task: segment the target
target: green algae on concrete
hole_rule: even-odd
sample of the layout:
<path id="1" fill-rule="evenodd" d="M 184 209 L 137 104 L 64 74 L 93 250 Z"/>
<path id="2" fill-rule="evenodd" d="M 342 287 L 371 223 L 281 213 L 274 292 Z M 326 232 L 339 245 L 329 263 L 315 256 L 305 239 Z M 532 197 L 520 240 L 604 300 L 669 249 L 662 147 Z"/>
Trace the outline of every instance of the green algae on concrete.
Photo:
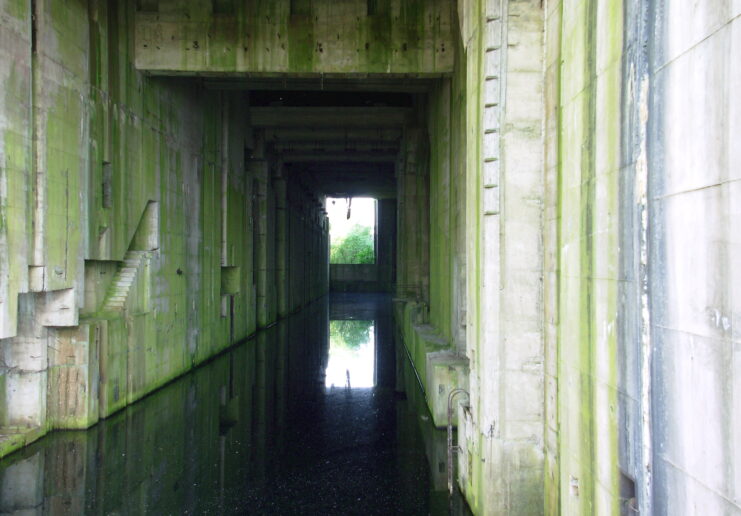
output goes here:
<path id="1" fill-rule="evenodd" d="M 620 505 L 617 430 L 617 254 L 609 250 L 617 248 L 617 172 L 619 168 L 619 115 L 620 103 L 619 76 L 622 33 L 622 8 L 618 1 L 609 6 L 590 1 L 569 12 L 563 11 L 561 51 L 562 67 L 560 78 L 559 158 L 560 194 L 558 205 L 560 220 L 558 258 L 560 274 L 558 300 L 558 412 L 560 421 L 558 433 L 558 479 L 553 482 L 559 488 L 558 505 L 561 511 L 572 513 L 618 513 Z M 546 476 L 546 490 L 550 491 L 550 478 Z"/>
<path id="2" fill-rule="evenodd" d="M 5 94 L 0 108 L 9 127 L 1 127 L 0 200 L 0 245 L 12 246 L 13 253 L 0 253 L 0 268 L 3 310 L 2 336 L 15 337 L 16 314 L 5 302 L 28 290 L 28 263 L 40 266 L 46 275 L 36 285 L 50 299 L 63 298 L 62 312 L 75 316 L 45 329 L 51 346 L 60 351 L 52 353 L 47 369 L 39 373 L 49 385 L 48 407 L 36 407 L 49 418 L 27 434 L 3 439 L 3 454 L 55 428 L 84 428 L 117 411 L 255 331 L 256 298 L 253 286 L 253 233 L 243 228 L 250 225 L 251 176 L 245 174 L 246 108 L 240 95 L 207 92 L 191 82 L 146 77 L 135 70 L 129 50 L 133 33 L 134 5 L 98 4 L 89 8 L 80 1 L 64 7 L 46 4 L 39 14 L 39 54 L 34 60 L 36 104 L 30 105 L 31 40 L 18 37 L 18 48 L 0 50 L 9 70 L 0 69 Z M 121 312 L 101 312 L 113 275 L 125 265 L 126 252 L 143 246 L 148 245 L 146 261 L 138 270 Z M 31 200 L 42 192 L 45 196 L 35 224 L 38 261 L 31 262 Z M 36 109 L 36 165 L 41 190 L 32 189 L 30 109 Z M 322 276 L 317 274 L 312 291 L 300 289 L 294 307 L 326 292 L 320 285 Z M 326 240 L 326 222 L 310 207 L 312 235 Z M 0 36 L 31 26 L 2 20 Z M 156 210 L 155 226 L 145 228 L 146 238 L 138 233 L 150 209 Z M 19 402 L 8 392 L 2 398 L 2 410 Z M 222 295 L 222 270 L 231 286 L 227 300 Z M 76 295 L 72 305 L 64 295 L 72 288 Z M 6 314 L 12 315 L 13 325 L 4 323 Z M 232 109 L 222 109 L 230 99 Z M 326 257 L 316 251 L 316 261 Z M 0 374 L 3 387 L 8 376 Z M 12 431 L 5 424 L 0 433 Z M 78 309 L 83 319 L 77 324 Z"/>
<path id="3" fill-rule="evenodd" d="M 17 329 L 18 293 L 28 292 L 28 273 L 31 220 L 31 179 L 28 173 L 31 156 L 31 112 L 29 90 L 31 72 L 29 59 L 30 51 L 30 36 L 26 18 L 11 19 L 0 28 L 0 38 L 8 44 L 0 45 L 0 57 L 2 61 L 0 68 L 0 109 L 4 115 L 0 118 L 0 339 L 14 335 Z"/>
<path id="4" fill-rule="evenodd" d="M 262 74 L 293 73 L 317 75 L 322 74 L 407 74 L 434 76 L 450 73 L 453 66 L 451 8 L 450 0 L 412 1 L 386 0 L 379 2 L 373 13 L 368 13 L 365 2 L 338 3 L 327 1 L 316 1 L 303 5 L 286 1 L 241 3 L 229 17 L 204 10 L 190 12 L 183 6 L 163 12 L 143 11 L 136 13 L 136 35 L 135 48 L 137 68 L 155 73 L 201 73 L 228 74 L 257 73 Z"/>
<path id="5" fill-rule="evenodd" d="M 520 169 L 505 170 L 502 184 L 485 178 L 484 167 L 498 159 L 485 154 L 484 139 L 501 129 L 503 137 L 536 137 L 537 129 L 485 126 L 487 87 L 507 83 L 487 68 L 487 55 L 501 50 L 487 43 L 496 20 L 482 0 L 459 3 L 457 21 L 448 2 L 378 0 L 370 14 L 327 2 L 283 2 L 233 4 L 235 15 L 208 11 L 206 4 L 169 3 L 172 10 L 136 12 L 134 5 L 46 5 L 36 80 L 37 106 L 23 105 L 30 85 L 30 49 L 18 48 L 18 69 L 2 81 L 8 94 L 2 112 L 17 115 L 1 133 L 5 162 L 0 164 L 0 244 L 20 250 L 31 228 L 31 175 L 38 173 L 50 209 L 34 222 L 44 232 L 37 265 L 45 267 L 44 289 L 91 288 L 77 297 L 85 317 L 80 326 L 49 331 L 75 358 L 73 363 L 58 355 L 48 371 L 52 408 L 48 422 L 37 434 L 56 427 L 84 427 L 118 410 L 326 290 L 326 220 L 312 198 L 296 185 L 278 183 L 264 155 L 245 163 L 244 145 L 257 147 L 246 125 L 247 111 L 234 109 L 240 96 L 206 90 L 195 83 L 147 76 L 139 72 L 207 74 L 402 74 L 410 76 L 447 76 L 428 92 L 426 126 L 408 128 L 400 175 L 400 227 L 415 229 L 408 240 L 400 235 L 398 320 L 405 344 L 439 425 L 446 388 L 470 387 L 471 406 L 459 409 L 462 425 L 461 485 L 475 512 L 489 513 L 503 499 L 534 500 L 543 486 L 532 480 L 539 468 L 538 433 L 515 453 L 493 428 L 480 428 L 493 398 L 512 396 L 485 360 L 506 345 L 504 310 L 486 305 L 486 289 L 497 290 L 507 278 L 484 274 L 498 265 L 483 216 L 503 219 L 496 210 L 484 210 L 486 191 L 498 195 Z M 620 1 L 605 5 L 589 0 L 558 17 L 558 82 L 557 288 L 557 387 L 556 451 L 546 469 L 547 508 L 570 512 L 615 512 L 617 500 L 617 425 L 615 417 L 617 277 L 615 264 L 618 139 L 619 79 L 622 26 Z M 159 242 L 138 275 L 123 313 L 99 313 L 108 282 L 88 279 L 121 268 L 147 206 L 158 205 Z M 27 289 L 29 254 L 18 251 L 7 266 L 10 298 Z M 28 111 L 38 108 L 39 168 L 31 171 Z M 463 364 L 465 351 L 471 375 L 427 364 L 441 352 Z M 264 360 L 253 374 L 264 379 L 273 372 Z M 270 410 L 271 398 L 258 400 L 262 414 Z M 74 400 L 82 414 L 64 410 Z M 275 283 L 281 284 L 279 297 L 270 295 Z M 509 479 L 501 471 L 523 472 Z M 513 39 L 512 53 L 524 47 Z M 282 240 L 269 238 L 278 229 Z"/>

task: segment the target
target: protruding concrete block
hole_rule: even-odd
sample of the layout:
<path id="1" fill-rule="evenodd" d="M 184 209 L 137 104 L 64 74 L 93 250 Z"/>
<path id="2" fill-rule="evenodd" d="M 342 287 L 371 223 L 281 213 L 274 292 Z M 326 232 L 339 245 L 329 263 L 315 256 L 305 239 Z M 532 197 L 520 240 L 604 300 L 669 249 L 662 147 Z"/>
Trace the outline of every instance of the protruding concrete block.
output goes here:
<path id="1" fill-rule="evenodd" d="M 78 316 L 76 290 L 75 288 L 70 288 L 36 294 L 37 298 L 36 316 L 39 323 L 45 326 L 54 326 L 58 327 L 71 326 L 76 326 L 78 323 Z"/>
<path id="2" fill-rule="evenodd" d="M 441 428 L 447 426 L 448 420 L 448 395 L 454 388 L 468 388 L 468 358 L 449 351 L 439 351 L 426 354 L 426 395 L 435 426 Z M 453 410 L 453 422 L 457 427 L 457 411 Z M 460 398 L 456 398 L 454 406 L 455 409 Z"/>
<path id="3" fill-rule="evenodd" d="M 99 323 L 81 325 L 77 328 L 52 330 L 50 337 L 49 371 L 48 410 L 47 414 L 51 425 L 60 428 L 86 428 L 98 421 L 99 355 L 102 332 Z"/>
<path id="4" fill-rule="evenodd" d="M 46 418 L 47 371 L 35 372 L 21 372 L 9 371 L 5 376 L 5 398 L 2 402 L 4 406 L 3 416 L 0 422 L 0 426 L 15 428 L 31 428 L 45 425 Z"/>

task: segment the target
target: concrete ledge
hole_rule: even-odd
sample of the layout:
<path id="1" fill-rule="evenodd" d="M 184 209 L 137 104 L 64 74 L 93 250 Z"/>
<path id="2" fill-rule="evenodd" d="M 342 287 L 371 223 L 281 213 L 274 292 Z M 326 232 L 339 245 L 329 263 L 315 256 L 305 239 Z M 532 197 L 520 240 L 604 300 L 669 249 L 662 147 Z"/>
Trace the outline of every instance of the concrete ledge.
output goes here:
<path id="1" fill-rule="evenodd" d="M 451 351 L 427 352 L 426 359 L 426 384 L 425 389 L 427 401 L 436 427 L 447 427 L 447 412 L 448 396 L 452 389 L 460 387 L 468 387 L 468 359 Z M 457 427 L 457 411 L 453 410 L 453 425 Z M 455 402 L 461 401 L 458 397 Z"/>
<path id="2" fill-rule="evenodd" d="M 447 403 L 448 395 L 452 389 L 468 386 L 468 359 L 453 352 L 449 341 L 440 334 L 434 326 L 426 322 L 427 314 L 427 304 L 405 299 L 394 299 L 394 313 L 403 344 L 407 350 L 423 391 L 427 405 L 432 415 L 435 426 L 440 428 L 447 426 Z M 453 424 L 458 424 L 455 418 Z"/>

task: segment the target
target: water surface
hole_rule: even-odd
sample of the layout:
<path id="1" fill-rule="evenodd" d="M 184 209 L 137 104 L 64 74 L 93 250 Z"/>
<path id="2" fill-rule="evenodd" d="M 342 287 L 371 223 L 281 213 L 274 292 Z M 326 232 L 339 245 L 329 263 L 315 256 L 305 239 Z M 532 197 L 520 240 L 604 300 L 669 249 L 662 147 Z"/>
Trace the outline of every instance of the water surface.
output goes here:
<path id="1" fill-rule="evenodd" d="M 445 433 L 432 428 L 422 395 L 403 352 L 394 345 L 389 297 L 368 295 L 345 295 L 323 300 L 266 330 L 87 431 L 54 432 L 38 442 L 0 461 L 0 513 L 26 514 L 449 514 L 449 502 L 446 491 Z M 457 498 L 454 513 L 466 511 Z"/>

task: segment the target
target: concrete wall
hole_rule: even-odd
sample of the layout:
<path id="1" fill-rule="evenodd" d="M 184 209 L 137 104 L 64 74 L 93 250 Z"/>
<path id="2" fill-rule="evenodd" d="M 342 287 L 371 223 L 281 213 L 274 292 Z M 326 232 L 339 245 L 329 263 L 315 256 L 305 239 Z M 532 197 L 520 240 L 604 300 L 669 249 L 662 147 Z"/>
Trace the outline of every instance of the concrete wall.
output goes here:
<path id="1" fill-rule="evenodd" d="M 741 80 L 741 5 L 737 2 L 711 1 L 692 9 L 687 3 L 659 2 L 650 29 L 657 35 L 652 45 L 647 76 L 641 86 L 650 90 L 646 107 L 636 89 L 639 107 L 648 110 L 645 134 L 645 153 L 639 153 L 636 167 L 639 171 L 645 155 L 649 180 L 646 185 L 649 316 L 645 359 L 651 367 L 650 409 L 651 477 L 647 479 L 653 502 L 642 505 L 662 515 L 698 512 L 741 514 L 741 333 L 738 326 L 741 321 L 741 228 L 738 223 L 741 204 L 741 152 L 737 140 L 741 127 L 741 99 L 737 93 Z"/>
<path id="2" fill-rule="evenodd" d="M 377 264 L 330 264 L 330 290 L 340 292 L 379 292 L 378 272 L 379 268 Z"/>
<path id="3" fill-rule="evenodd" d="M 737 127 L 738 99 L 731 93 L 741 77 L 737 63 L 739 8 L 726 2 L 710 2 L 691 7 L 687 2 L 617 2 L 548 2 L 546 30 L 546 255 L 546 511 L 552 513 L 627 513 L 632 507 L 646 514 L 740 513 L 737 440 L 741 425 L 738 410 L 737 304 L 738 235 L 734 191 L 740 159 L 729 137 Z"/>
<path id="4" fill-rule="evenodd" d="M 0 357 L 0 454 L 4 454 L 53 428 L 84 428 L 125 406 L 277 318 L 279 297 L 291 310 L 326 292 L 327 221 L 318 198 L 309 193 L 286 199 L 275 166 L 254 167 L 258 143 L 249 129 L 246 97 L 238 93 L 207 92 L 194 82 L 148 78 L 133 68 L 133 5 L 36 2 L 35 23 L 25 3 L 0 3 L 2 50 L 0 75 L 5 93 L 0 107 L 0 214 Z M 297 228 L 287 229 L 279 211 L 299 207 L 303 214 Z M 272 289 L 277 277 L 283 278 L 284 291 L 280 296 Z M 309 269 L 311 282 L 305 287 L 298 282 Z M 296 235 L 289 250 L 285 240 L 291 231 Z M 300 263 L 285 257 L 301 255 Z M 313 254 L 301 251 L 313 245 Z"/>
<path id="5" fill-rule="evenodd" d="M 575 8 L 552 1 L 547 7 L 547 32 L 546 75 L 547 107 L 546 174 L 549 197 L 546 209 L 546 318 L 547 330 L 546 390 L 547 510 L 580 513 L 617 513 L 619 499 L 619 474 L 617 466 L 617 345 L 618 239 L 617 214 L 620 136 L 617 123 L 620 111 L 620 89 L 622 30 L 622 6 L 618 3 L 586 2 Z"/>

